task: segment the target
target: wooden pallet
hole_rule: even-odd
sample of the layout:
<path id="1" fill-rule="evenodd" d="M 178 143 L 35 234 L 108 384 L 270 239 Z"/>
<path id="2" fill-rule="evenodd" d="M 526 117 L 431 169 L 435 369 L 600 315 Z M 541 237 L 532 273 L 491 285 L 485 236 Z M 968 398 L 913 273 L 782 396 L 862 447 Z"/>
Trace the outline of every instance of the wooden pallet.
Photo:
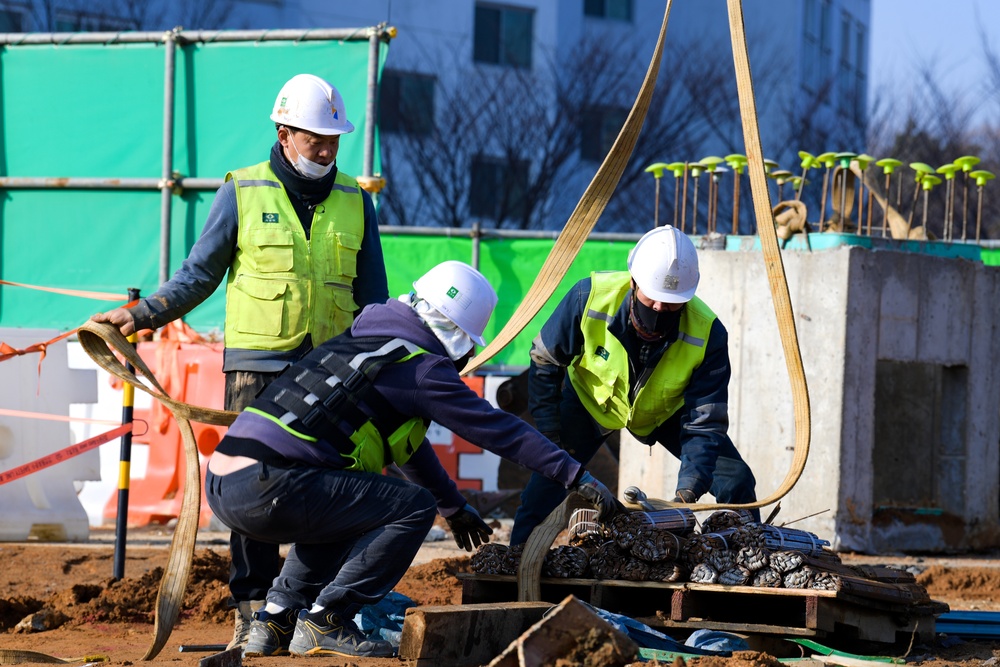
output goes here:
<path id="1" fill-rule="evenodd" d="M 614 580 L 541 578 L 541 600 L 556 603 L 570 594 L 601 609 L 630 616 L 652 627 L 690 632 L 699 629 L 714 629 L 732 632 L 873 642 L 891 644 L 915 637 L 920 641 L 934 640 L 935 617 L 948 611 L 947 605 L 934 601 L 905 605 L 834 591 L 762 588 L 691 583 L 630 582 Z M 463 604 L 514 601 L 519 596 L 516 576 L 459 574 L 463 587 Z"/>

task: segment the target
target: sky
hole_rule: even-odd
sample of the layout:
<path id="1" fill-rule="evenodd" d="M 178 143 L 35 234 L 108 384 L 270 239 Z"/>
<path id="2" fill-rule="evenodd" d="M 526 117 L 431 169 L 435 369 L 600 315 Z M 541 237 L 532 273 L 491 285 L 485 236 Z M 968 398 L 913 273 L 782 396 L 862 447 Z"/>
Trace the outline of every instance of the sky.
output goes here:
<path id="1" fill-rule="evenodd" d="M 907 81 L 913 79 L 921 65 L 931 63 L 940 81 L 947 82 L 948 90 L 954 94 L 975 95 L 986 71 L 982 58 L 981 29 L 985 31 L 996 51 L 1000 53 L 1000 0 L 871 0 L 870 90 L 869 101 L 876 98 L 876 88 L 882 86 L 892 90 L 905 90 Z"/>

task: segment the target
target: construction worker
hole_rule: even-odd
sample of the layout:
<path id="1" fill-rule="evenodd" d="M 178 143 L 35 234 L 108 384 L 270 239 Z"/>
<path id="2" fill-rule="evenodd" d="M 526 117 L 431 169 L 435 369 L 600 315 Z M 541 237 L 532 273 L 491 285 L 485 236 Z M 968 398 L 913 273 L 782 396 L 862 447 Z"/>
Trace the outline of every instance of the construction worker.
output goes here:
<path id="1" fill-rule="evenodd" d="M 277 139 L 266 162 L 229 172 L 214 200 L 201 235 L 172 279 L 131 309 L 119 308 L 93 316 L 93 321 L 114 323 L 126 335 L 138 330 L 158 328 L 188 313 L 212 294 L 227 274 L 224 361 L 226 410 L 242 411 L 266 384 L 318 344 L 347 329 L 360 308 L 389 299 L 376 213 L 371 198 L 354 179 L 337 168 L 336 161 L 341 135 L 353 131 L 341 94 L 325 80 L 310 74 L 298 74 L 285 83 L 278 94 L 270 118 L 276 125 Z M 235 629 L 229 648 L 246 643 L 252 611 L 260 606 L 280 567 L 278 545 L 251 541 L 234 532 L 231 538 L 230 604 L 235 608 Z"/>
<path id="2" fill-rule="evenodd" d="M 458 544 L 469 551 L 488 541 L 492 530 L 457 490 L 424 435 L 432 420 L 469 441 L 531 469 L 560 488 L 575 490 L 608 517 L 618 509 L 611 493 L 571 457 L 518 417 L 494 408 L 465 385 L 458 372 L 472 356 L 498 298 L 483 274 L 460 262 L 450 261 L 437 265 L 414 283 L 412 294 L 364 309 L 347 332 L 323 343 L 275 379 L 237 418 L 211 457 L 206 476 L 206 496 L 213 511 L 229 527 L 256 540 L 292 544 L 281 572 L 268 592 L 266 607 L 255 612 L 244 656 L 291 654 L 316 656 L 391 657 L 396 651 L 389 642 L 366 638 L 351 620 L 362 606 L 379 602 L 404 575 L 434 520 L 435 508 L 447 520 Z M 383 468 L 394 461 L 410 481 L 381 474 Z"/>
<path id="3" fill-rule="evenodd" d="M 755 502 L 755 478 L 728 436 L 728 384 L 730 376 L 726 329 L 707 305 L 694 295 L 699 283 L 698 257 L 693 242 L 675 227 L 665 225 L 645 234 L 628 255 L 628 271 L 595 272 L 575 285 L 561 301 L 532 344 L 528 379 L 529 407 L 537 428 L 585 466 L 613 431 L 626 429 L 644 444 L 659 443 L 681 461 L 674 502 L 693 503 L 708 491 L 721 503 Z M 565 490 L 536 474 L 523 490 L 511 537 L 511 544 L 525 543 L 534 528 L 563 500 Z"/>

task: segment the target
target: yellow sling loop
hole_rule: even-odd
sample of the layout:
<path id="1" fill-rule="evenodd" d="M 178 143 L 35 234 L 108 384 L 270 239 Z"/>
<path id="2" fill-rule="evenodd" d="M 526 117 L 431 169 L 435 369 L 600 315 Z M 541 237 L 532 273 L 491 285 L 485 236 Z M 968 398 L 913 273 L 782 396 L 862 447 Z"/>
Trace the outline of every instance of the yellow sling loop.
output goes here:
<path id="1" fill-rule="evenodd" d="M 172 539 L 168 560 L 158 592 L 155 616 L 153 640 L 142 660 L 151 660 L 161 651 L 171 633 L 180 611 L 192 564 L 198 526 L 201 500 L 201 486 L 200 465 L 196 440 L 189 420 L 227 427 L 236 417 L 238 413 L 194 406 L 170 398 L 133 347 L 114 325 L 87 320 L 78 330 L 80 345 L 101 368 L 159 400 L 171 411 L 177 421 L 184 445 L 185 461 L 184 489 L 181 507 Z M 130 362 L 152 386 L 143 383 L 114 355 L 113 350 Z"/>
<path id="2" fill-rule="evenodd" d="M 175 414 L 184 443 L 186 468 L 184 494 L 167 566 L 158 593 L 154 638 L 142 660 L 151 660 L 163 649 L 177 619 L 190 572 L 198 526 L 201 486 L 197 446 L 189 420 L 218 425 L 230 425 L 237 413 L 196 407 L 169 398 L 131 345 L 113 325 L 87 322 L 78 330 L 82 347 L 100 367 L 161 401 Z M 808 455 L 810 432 L 809 401 L 784 269 L 777 240 L 764 168 L 744 30 L 741 0 L 727 0 L 749 175 L 759 234 L 794 401 L 796 439 L 792 466 L 778 490 L 763 500 L 747 505 L 697 504 L 689 506 L 696 510 L 738 507 L 761 507 L 775 502 L 789 492 L 801 475 Z M 469 364 L 464 373 L 471 373 L 508 344 L 537 313 L 556 288 L 603 211 L 620 178 L 635 145 L 649 105 L 658 72 L 672 0 L 667 1 L 656 47 L 635 103 L 615 143 L 578 203 L 524 300 L 496 338 Z M 540 599 L 539 578 L 543 556 L 560 530 L 566 527 L 569 506 L 580 499 L 574 493 L 535 530 L 527 541 L 518 578 L 520 600 Z M 111 349 L 132 363 L 153 386 L 148 388 L 117 359 Z M 665 501 L 651 500 L 655 507 L 670 506 Z"/>
<path id="3" fill-rule="evenodd" d="M 742 505 L 711 503 L 685 505 L 695 511 L 729 508 L 759 508 L 776 502 L 790 491 L 801 476 L 808 456 L 810 437 L 810 422 L 809 399 L 787 283 L 777 237 L 766 179 L 743 20 L 742 0 L 727 0 L 734 60 L 750 182 L 759 236 L 793 397 L 796 440 L 792 464 L 781 485 L 774 493 L 759 501 Z M 542 562 L 555 537 L 566 527 L 571 510 L 582 505 L 576 493 L 571 495 L 535 529 L 525 544 L 518 576 L 519 601 L 540 601 L 540 579 Z M 676 505 L 662 500 L 650 499 L 649 503 L 658 509 Z M 660 37 L 662 41 L 670 6 L 669 0 Z"/>

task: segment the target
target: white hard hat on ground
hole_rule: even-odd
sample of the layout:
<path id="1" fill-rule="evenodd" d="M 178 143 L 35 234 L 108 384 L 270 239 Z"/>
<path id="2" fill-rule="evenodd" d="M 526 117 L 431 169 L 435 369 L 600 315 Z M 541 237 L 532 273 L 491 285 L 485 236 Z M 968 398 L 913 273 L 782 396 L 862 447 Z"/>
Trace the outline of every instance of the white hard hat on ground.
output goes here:
<path id="1" fill-rule="evenodd" d="M 670 225 L 648 231 L 637 243 L 630 253 L 628 259 L 628 269 L 633 279 L 643 294 L 656 301 L 668 303 L 685 303 L 694 296 L 700 278 L 697 253 L 694 245 L 688 236 Z"/>
<path id="2" fill-rule="evenodd" d="M 430 270 L 412 284 L 416 295 L 428 302 L 463 331 L 478 345 L 486 345 L 482 335 L 496 305 L 498 300 L 496 292 L 484 276 L 472 267 L 459 261 L 445 261 Z"/>
<path id="3" fill-rule="evenodd" d="M 270 118 L 276 123 L 326 136 L 348 133 L 354 130 L 353 124 L 348 121 L 343 99 L 338 90 L 320 77 L 309 74 L 298 74 L 283 85 L 277 96 Z"/>

